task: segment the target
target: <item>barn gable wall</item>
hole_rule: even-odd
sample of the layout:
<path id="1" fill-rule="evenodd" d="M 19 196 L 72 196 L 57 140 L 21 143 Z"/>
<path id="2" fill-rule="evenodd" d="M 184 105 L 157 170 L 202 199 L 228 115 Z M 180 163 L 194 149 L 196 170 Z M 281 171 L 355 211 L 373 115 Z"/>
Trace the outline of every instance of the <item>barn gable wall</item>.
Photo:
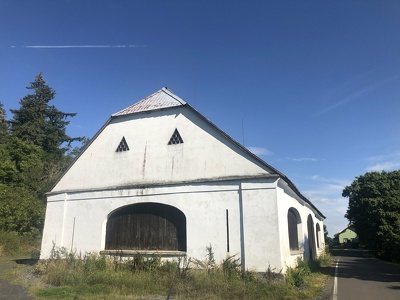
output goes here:
<path id="1" fill-rule="evenodd" d="M 52 192 L 118 187 L 142 184 L 143 185 L 166 182 L 170 183 L 203 179 L 213 179 L 222 177 L 267 174 L 271 172 L 265 166 L 227 139 L 217 131 L 207 122 L 187 107 L 179 107 L 173 109 L 123 116 L 112 120 L 97 137 L 52 190 Z M 183 144 L 167 145 L 176 128 L 183 139 Z M 129 151 L 115 152 L 122 138 L 125 138 Z"/>
<path id="2" fill-rule="evenodd" d="M 47 196 L 47 209 L 42 243 L 41 258 L 48 258 L 54 245 L 83 253 L 88 252 L 112 251 L 111 247 L 125 247 L 135 252 L 140 247 L 144 251 L 162 248 L 170 255 L 186 255 L 191 258 L 205 259 L 207 245 L 212 246 L 216 261 L 220 262 L 228 256 L 233 255 L 241 259 L 243 269 L 263 272 L 269 268 L 277 272 L 285 271 L 287 266 L 294 266 L 298 257 L 307 258 L 310 253 L 307 242 L 310 237 L 310 231 L 307 227 L 307 218 L 313 225 L 313 239 L 316 233 L 315 226 L 322 230 L 324 216 L 303 196 L 286 176 L 264 162 L 228 136 L 182 100 L 177 101 L 170 91 L 163 89 L 132 106 L 112 116 L 68 170 L 57 182 Z M 289 243 L 288 209 L 296 211 L 297 220 L 291 213 L 291 228 L 298 229 L 299 250 L 291 232 L 291 242 Z M 106 241 L 107 232 L 126 227 L 127 233 Z M 178 243 L 164 243 L 164 239 L 178 240 Z M 322 251 L 323 233 L 320 246 L 315 252 Z M 162 212 L 162 207 L 168 207 L 170 213 Z M 121 220 L 119 214 L 113 214 L 119 210 L 123 211 Z M 171 137 L 176 134 L 176 139 L 171 143 Z M 145 239 L 136 238 L 144 233 Z M 139 206 L 146 212 L 141 215 Z M 177 211 L 176 220 L 171 218 Z M 301 219 L 301 225 L 295 222 Z M 164 224 L 157 227 L 152 224 Z"/>

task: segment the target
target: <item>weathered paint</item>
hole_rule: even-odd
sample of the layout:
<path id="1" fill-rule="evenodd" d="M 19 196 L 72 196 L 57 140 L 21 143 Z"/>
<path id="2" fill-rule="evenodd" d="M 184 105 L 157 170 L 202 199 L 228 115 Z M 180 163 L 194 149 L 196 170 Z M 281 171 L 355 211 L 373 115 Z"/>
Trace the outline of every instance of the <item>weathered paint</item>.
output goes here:
<path id="1" fill-rule="evenodd" d="M 229 255 L 240 257 L 245 269 L 264 271 L 271 268 L 277 272 L 286 270 L 287 266 L 293 266 L 298 256 L 303 257 L 308 251 L 307 217 L 311 215 L 313 222 L 323 228 L 323 216 L 294 186 L 288 179 L 244 148 L 183 102 L 169 107 L 164 105 L 161 111 L 158 106 L 152 110 L 120 113 L 103 127 L 82 154 L 59 180 L 48 195 L 48 200 L 41 254 L 41 258 L 48 258 L 53 244 L 85 252 L 106 250 L 105 244 L 107 221 L 111 213 L 124 206 L 139 203 L 157 203 L 172 206 L 181 211 L 186 217 L 186 230 L 187 256 L 204 260 L 207 246 L 212 245 L 216 260 L 220 262 Z M 289 247 L 287 213 L 291 207 L 295 208 L 301 217 L 299 234 L 302 244 L 298 253 L 291 253 Z M 173 145 L 167 145 L 176 128 L 185 143 Z M 129 151 L 115 152 L 123 136 L 129 146 Z M 315 249 L 315 254 L 323 248 L 323 237 L 319 249 Z M 227 247 L 228 236 L 227 223 L 229 227 L 229 254 Z M 229 211 L 229 220 L 225 219 Z M 147 103 L 146 110 L 152 103 Z"/>

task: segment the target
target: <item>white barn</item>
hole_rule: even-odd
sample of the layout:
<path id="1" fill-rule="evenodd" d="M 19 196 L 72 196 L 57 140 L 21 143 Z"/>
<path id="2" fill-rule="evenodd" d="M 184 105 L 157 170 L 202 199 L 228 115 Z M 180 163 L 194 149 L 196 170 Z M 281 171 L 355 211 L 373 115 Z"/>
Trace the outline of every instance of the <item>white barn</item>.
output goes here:
<path id="1" fill-rule="evenodd" d="M 298 256 L 307 259 L 318 256 L 324 246 L 323 224 L 324 216 L 295 186 L 287 177 L 242 146 L 166 87 L 133 105 L 112 115 L 68 169 L 59 179 L 47 195 L 47 207 L 40 258 L 48 258 L 54 245 L 83 252 L 120 253 L 131 255 L 138 253 L 145 255 L 156 254 L 162 257 L 185 256 L 204 260 L 207 246 L 211 245 L 218 263 L 231 254 L 240 257 L 243 269 L 263 272 L 269 267 L 284 272 L 288 266 L 294 266 Z"/>

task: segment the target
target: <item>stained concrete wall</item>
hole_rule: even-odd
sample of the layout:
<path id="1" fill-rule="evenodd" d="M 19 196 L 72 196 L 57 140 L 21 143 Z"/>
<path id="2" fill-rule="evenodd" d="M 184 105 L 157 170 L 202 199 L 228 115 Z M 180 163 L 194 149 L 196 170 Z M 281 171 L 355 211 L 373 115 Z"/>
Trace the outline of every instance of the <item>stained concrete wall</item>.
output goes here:
<path id="1" fill-rule="evenodd" d="M 307 238 L 307 215 L 312 214 L 314 222 L 322 222 L 313 210 L 292 191 L 268 166 L 243 149 L 193 110 L 185 107 L 135 114 L 112 119 L 96 136 L 88 147 L 49 193 L 41 254 L 41 258 L 48 258 L 53 245 L 83 252 L 104 251 L 107 219 L 110 213 L 123 206 L 137 203 L 152 202 L 174 206 L 185 214 L 187 231 L 187 256 L 199 259 L 205 259 L 207 245 L 211 245 L 218 263 L 231 254 L 241 258 L 244 268 L 262 272 L 270 268 L 277 272 L 285 270 L 286 266 L 292 266 L 297 256 L 303 256 L 303 252 L 295 254 L 289 251 L 287 212 L 290 207 L 295 207 L 300 213 L 303 225 L 301 230 L 302 240 Z M 176 128 L 185 143 L 176 145 L 167 145 Z M 123 136 L 129 147 L 129 151 L 115 152 Z M 229 213 L 229 254 L 227 250 L 227 230 L 226 209 Z"/>
<path id="2" fill-rule="evenodd" d="M 276 199 L 276 179 L 266 178 L 242 181 L 229 181 L 214 183 L 195 183 L 197 184 L 134 189 L 112 190 L 72 193 L 65 193 L 49 196 L 41 254 L 41 258 L 48 258 L 54 243 L 58 247 L 64 247 L 82 252 L 98 252 L 104 250 L 107 218 L 111 212 L 126 205 L 147 202 L 160 203 L 173 206 L 185 213 L 187 225 L 187 256 L 199 259 L 205 259 L 207 245 L 212 246 L 217 262 L 222 262 L 227 256 L 234 255 L 244 261 L 246 269 L 265 271 L 270 266 L 278 268 L 280 264 L 279 241 L 278 221 Z M 229 254 L 227 250 L 227 229 L 226 210 L 228 210 L 229 238 Z"/>
<path id="3" fill-rule="evenodd" d="M 168 183 L 233 176 L 266 174 L 271 173 L 265 166 L 233 143 L 219 132 L 208 122 L 191 110 L 184 107 L 180 107 L 173 110 L 163 111 L 157 111 L 120 117 L 112 120 L 99 134 L 53 189 L 52 192 L 93 189 L 99 189 L 143 184 Z M 174 145 L 167 145 L 176 128 L 185 143 Z M 115 152 L 123 136 L 131 150 L 122 152 Z"/>

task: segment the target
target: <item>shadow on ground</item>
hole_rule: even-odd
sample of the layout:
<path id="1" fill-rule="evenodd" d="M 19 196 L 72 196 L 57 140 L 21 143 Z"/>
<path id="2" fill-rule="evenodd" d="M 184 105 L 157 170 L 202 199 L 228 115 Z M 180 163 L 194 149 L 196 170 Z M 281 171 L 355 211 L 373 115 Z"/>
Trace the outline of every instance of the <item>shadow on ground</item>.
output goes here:
<path id="1" fill-rule="evenodd" d="M 341 269 L 337 277 L 348 278 L 355 278 L 360 280 L 386 282 L 400 282 L 400 265 L 377 259 L 371 256 L 368 251 L 357 249 L 339 249 L 330 251 L 331 252 L 335 260 L 340 257 L 347 258 L 340 260 Z M 400 285 L 392 287 L 396 289 L 400 289 Z"/>
<path id="2" fill-rule="evenodd" d="M 40 260 L 38 259 L 15 259 L 14 262 L 18 264 L 33 266 L 34 265 Z"/>

